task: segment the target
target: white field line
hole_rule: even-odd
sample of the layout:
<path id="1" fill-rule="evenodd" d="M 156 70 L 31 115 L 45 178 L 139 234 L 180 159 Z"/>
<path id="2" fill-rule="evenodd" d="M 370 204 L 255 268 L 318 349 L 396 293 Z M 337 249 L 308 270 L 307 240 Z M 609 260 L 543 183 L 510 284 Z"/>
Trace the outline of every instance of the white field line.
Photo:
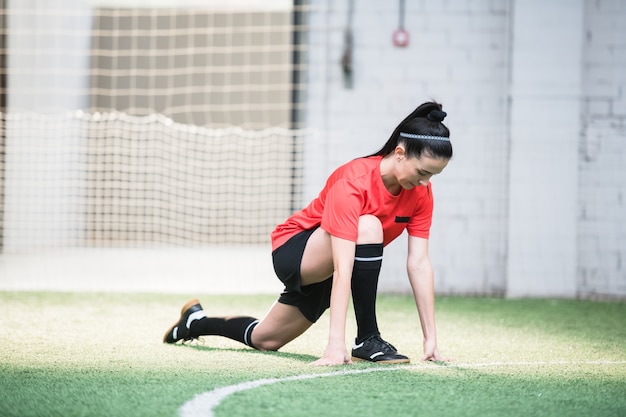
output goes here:
<path id="1" fill-rule="evenodd" d="M 501 362 L 479 363 L 465 363 L 442 365 L 410 365 L 388 366 L 355 370 L 345 370 L 315 374 L 303 374 L 280 378 L 266 378 L 213 389 L 207 392 L 199 394 L 181 406 L 179 412 L 179 417 L 214 417 L 214 409 L 226 398 L 233 394 L 263 386 L 281 382 L 298 381 L 309 379 L 388 371 L 421 369 L 421 370 L 449 368 L 469 369 L 476 368 L 519 366 L 552 366 L 575 365 L 625 365 L 626 361 L 561 361 L 539 362 Z"/>

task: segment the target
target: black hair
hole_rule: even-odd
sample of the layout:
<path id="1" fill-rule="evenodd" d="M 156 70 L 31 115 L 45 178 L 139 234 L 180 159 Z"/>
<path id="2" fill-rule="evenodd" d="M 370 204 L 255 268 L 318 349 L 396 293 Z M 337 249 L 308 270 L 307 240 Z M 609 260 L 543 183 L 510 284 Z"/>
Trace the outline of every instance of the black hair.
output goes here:
<path id="1" fill-rule="evenodd" d="M 413 138 L 401 137 L 400 133 L 415 135 L 436 136 L 449 138 L 450 134 L 449 130 L 442 122 L 447 115 L 442 109 L 442 105 L 434 101 L 421 104 L 397 126 L 389 139 L 381 149 L 370 156 L 386 156 L 393 153 L 398 144 L 402 144 L 405 149 L 407 157 L 419 157 L 424 154 L 433 158 L 451 159 L 453 154 L 452 146 L 449 140 L 444 140 Z"/>

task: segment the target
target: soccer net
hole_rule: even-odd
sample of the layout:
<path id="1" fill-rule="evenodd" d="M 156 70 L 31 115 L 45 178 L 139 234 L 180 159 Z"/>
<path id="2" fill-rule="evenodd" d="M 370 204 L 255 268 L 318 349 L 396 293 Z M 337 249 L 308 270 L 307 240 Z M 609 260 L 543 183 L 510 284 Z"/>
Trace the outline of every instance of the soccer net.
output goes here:
<path id="1" fill-rule="evenodd" d="M 4 254 L 46 247 L 147 247 L 158 245 L 265 244 L 273 227 L 301 205 L 301 173 L 302 147 L 308 133 L 301 129 L 303 107 L 304 25 L 305 10 L 283 1 L 255 2 L 256 7 L 237 7 L 234 1 L 227 10 L 195 3 L 195 7 L 159 7 L 146 1 L 120 7 L 103 1 L 93 2 L 33 0 L 28 2 L 0 1 L 0 128 L 0 240 Z"/>

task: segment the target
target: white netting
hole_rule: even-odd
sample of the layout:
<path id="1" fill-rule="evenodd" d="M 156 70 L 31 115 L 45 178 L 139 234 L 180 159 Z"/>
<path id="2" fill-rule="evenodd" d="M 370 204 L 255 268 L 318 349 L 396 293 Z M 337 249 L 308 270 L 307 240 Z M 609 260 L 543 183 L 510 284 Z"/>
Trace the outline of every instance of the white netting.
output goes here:
<path id="1" fill-rule="evenodd" d="M 76 112 L 60 116 L 46 116 L 20 113 L 3 115 L 7 138 L 5 172 L 5 250 L 37 246 L 147 245 L 154 244 L 260 243 L 268 241 L 270 230 L 293 210 L 292 203 L 297 197 L 299 147 L 306 133 L 277 128 L 246 132 L 240 128 L 210 129 L 176 123 L 162 116 L 133 117 L 121 113 L 95 114 Z"/>
<path id="2" fill-rule="evenodd" d="M 238 10 L 229 11 L 181 8 L 177 9 L 143 8 L 94 8 L 72 2 L 24 1 L 4 9 L 3 20 L 4 50 L 7 58 L 9 104 L 12 111 L 38 111 L 51 112 L 78 108 L 92 111 L 120 111 L 134 115 L 162 113 L 178 122 L 213 127 L 239 126 L 246 129 L 292 126 L 293 96 L 302 87 L 292 82 L 300 64 L 292 59 L 301 46 L 293 42 L 294 32 L 302 29 L 292 23 L 294 13 L 292 8 L 244 11 Z"/>
<path id="3" fill-rule="evenodd" d="M 255 7 L 209 8 L 196 1 L 194 8 L 114 6 L 104 1 L 88 2 L 31 0 L 20 2 L 0 2 L 1 91 L 0 184 L 0 234 L 3 252 L 22 251 L 32 247 L 56 247 L 190 245 L 233 243 L 267 243 L 273 227 L 300 206 L 300 149 L 306 133 L 299 129 L 303 85 L 299 73 L 304 57 L 298 23 L 304 10 L 295 10 L 290 2 L 255 3 Z"/>

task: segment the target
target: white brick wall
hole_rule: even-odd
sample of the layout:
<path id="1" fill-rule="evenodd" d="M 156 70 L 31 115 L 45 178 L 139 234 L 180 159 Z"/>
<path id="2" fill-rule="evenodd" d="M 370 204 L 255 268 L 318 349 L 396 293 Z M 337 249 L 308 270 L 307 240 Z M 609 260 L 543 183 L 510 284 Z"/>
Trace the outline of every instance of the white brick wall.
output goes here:
<path id="1" fill-rule="evenodd" d="M 578 216 L 579 224 L 578 251 L 578 289 L 580 296 L 626 296 L 626 24 L 626 2 L 602 0 L 587 3 L 585 15 L 585 58 L 583 62 L 584 87 L 583 92 L 583 136 L 580 148 L 580 171 Z"/>
<path id="2" fill-rule="evenodd" d="M 329 32 L 313 37 L 311 46 L 310 125 L 321 130 L 324 138 L 310 147 L 312 153 L 322 143 L 326 143 L 325 161 L 308 170 L 313 180 L 308 189 L 308 197 L 314 197 L 328 173 L 334 168 L 352 158 L 374 152 L 385 142 L 397 124 L 418 105 L 432 98 L 442 102 L 449 116 L 446 122 L 451 129 L 456 156 L 444 173 L 434 180 L 436 210 L 431 242 L 431 255 L 437 271 L 437 289 L 443 292 L 466 293 L 502 293 L 504 288 L 506 212 L 507 144 L 508 35 L 509 2 L 488 1 L 407 2 L 405 26 L 411 37 L 408 48 L 394 48 L 390 37 L 398 25 L 398 10 L 396 2 L 356 1 L 353 20 L 354 50 L 354 82 L 352 90 L 344 87 L 339 61 L 342 54 L 343 31 L 347 20 L 347 1 L 313 2 L 324 10 L 313 16 L 312 25 L 327 27 Z M 409 288 L 405 271 L 405 242 L 401 241 L 387 248 L 381 289 L 387 291 L 405 291 Z"/>
<path id="3" fill-rule="evenodd" d="M 442 175 L 434 179 L 436 208 L 431 240 L 431 255 L 436 271 L 436 288 L 439 293 L 459 293 L 558 296 L 626 296 L 626 210 L 625 133 L 626 21 L 624 1 L 562 0 L 516 2 L 505 0 L 406 1 L 405 27 L 411 36 L 408 48 L 393 48 L 390 37 L 398 24 L 397 2 L 355 1 L 353 21 L 354 48 L 353 53 L 354 81 L 352 90 L 344 87 L 340 64 L 348 1 L 313 0 L 312 26 L 322 30 L 312 34 L 310 84 L 309 123 L 319 134 L 308 150 L 306 199 L 313 197 L 330 171 L 347 160 L 378 150 L 399 121 L 418 104 L 432 98 L 444 103 L 456 155 Z M 409 290 L 404 266 L 405 240 L 401 239 L 387 248 L 380 289 L 388 292 Z M 534 157 L 534 179 L 528 180 L 525 162 L 535 147 L 547 143 L 544 156 Z M 522 198 L 527 191 L 548 205 L 546 210 L 537 209 Z M 538 129 L 548 134 L 529 143 L 524 138 Z M 528 22 L 528 29 L 515 31 L 514 22 Z"/>
<path id="4" fill-rule="evenodd" d="M 349 0 L 311 0 L 308 87 L 308 124 L 314 131 L 307 145 L 304 190 L 306 202 L 317 194 L 330 171 L 350 159 L 377 151 L 400 120 L 417 105 L 432 98 L 442 102 L 449 116 L 445 122 L 451 129 L 455 155 L 445 172 L 434 179 L 435 211 L 430 250 L 435 269 L 438 293 L 626 298 L 626 0 L 406 0 L 405 28 L 411 34 L 408 48 L 395 48 L 390 39 L 398 24 L 398 1 L 354 0 L 353 89 L 345 88 L 340 64 Z M 267 246 L 246 250 L 246 262 L 238 262 L 234 271 L 228 252 L 241 259 L 240 247 L 214 253 L 190 252 L 184 291 L 208 291 L 208 281 L 215 292 L 260 291 L 278 292 L 279 286 L 272 272 Z M 63 262 L 53 252 L 47 261 L 34 263 L 25 258 L 3 256 L 0 266 L 0 285 L 5 289 L 77 289 L 76 283 L 65 278 L 71 265 L 82 281 L 84 263 Z M 115 265 L 79 285 L 84 290 L 144 290 L 123 277 L 140 270 L 137 256 L 123 255 L 132 266 L 110 262 L 119 255 L 107 253 L 100 264 Z M 388 292 L 409 292 L 405 271 L 406 239 L 400 238 L 386 249 L 380 288 Z M 171 271 L 180 272 L 179 259 L 147 253 L 138 258 L 148 265 L 151 290 L 172 291 Z M 58 280 L 41 281 L 42 271 L 55 270 Z M 100 276 L 118 277 L 113 282 Z"/>
<path id="5" fill-rule="evenodd" d="M 509 193 L 507 273 L 507 296 L 558 296 L 571 297 L 576 295 L 576 224 L 578 145 L 580 130 L 580 98 L 582 78 L 582 39 L 581 30 L 584 13 L 583 0 L 554 1 L 529 0 L 516 3 L 513 16 L 511 77 L 511 154 L 509 170 Z"/>

